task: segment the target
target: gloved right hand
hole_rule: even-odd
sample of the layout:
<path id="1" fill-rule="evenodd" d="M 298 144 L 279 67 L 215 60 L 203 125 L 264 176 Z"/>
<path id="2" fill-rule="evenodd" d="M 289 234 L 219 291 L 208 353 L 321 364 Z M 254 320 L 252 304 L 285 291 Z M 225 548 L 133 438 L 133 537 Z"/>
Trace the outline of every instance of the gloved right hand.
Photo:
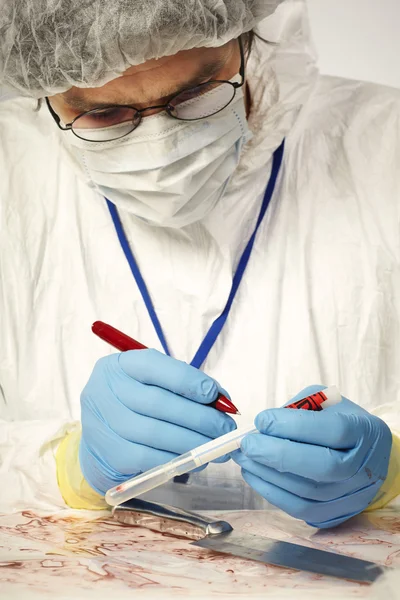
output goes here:
<path id="1" fill-rule="evenodd" d="M 220 392 L 225 393 L 214 380 L 195 368 L 165 355 L 155 350 L 148 349 L 111 355 L 98 361 L 90 378 L 81 395 L 81 410 L 82 434 L 79 452 L 79 461 L 84 478 L 95 491 L 103 495 L 110 488 L 142 472 L 169 461 L 177 456 L 235 429 L 237 425 L 232 418 L 206 405 L 215 401 Z"/>

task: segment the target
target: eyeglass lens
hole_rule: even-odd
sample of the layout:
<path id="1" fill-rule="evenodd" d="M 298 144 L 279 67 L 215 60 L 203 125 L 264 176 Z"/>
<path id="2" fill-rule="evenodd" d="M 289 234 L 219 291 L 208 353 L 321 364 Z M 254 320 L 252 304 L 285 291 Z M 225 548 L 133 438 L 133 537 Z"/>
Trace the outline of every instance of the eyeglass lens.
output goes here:
<path id="1" fill-rule="evenodd" d="M 114 106 L 103 109 L 97 109 L 84 114 L 75 120 L 72 127 L 75 134 L 82 139 L 90 141 L 109 141 L 122 138 L 137 128 L 142 119 L 141 112 L 134 108 L 122 106 Z M 236 92 L 235 86 L 227 82 L 210 82 L 184 92 L 173 98 L 166 110 L 175 119 L 188 121 L 206 118 L 218 113 L 230 104 L 235 96 Z"/>

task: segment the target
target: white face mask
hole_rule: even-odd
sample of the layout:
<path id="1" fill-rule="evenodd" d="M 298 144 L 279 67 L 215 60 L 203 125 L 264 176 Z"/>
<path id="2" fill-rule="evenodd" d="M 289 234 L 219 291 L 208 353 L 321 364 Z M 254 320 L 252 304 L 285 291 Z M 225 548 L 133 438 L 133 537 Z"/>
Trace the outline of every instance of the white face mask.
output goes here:
<path id="1" fill-rule="evenodd" d="M 66 137 L 66 148 L 88 184 L 119 207 L 135 215 L 149 224 L 177 228 L 191 224 L 204 218 L 213 208 L 223 195 L 240 159 L 242 147 L 252 136 L 248 128 L 242 89 L 239 89 L 233 103 L 218 114 L 203 120 L 188 122 L 175 120 L 163 113 L 144 118 L 139 128 L 124 138 L 110 142 L 86 142 L 78 138 L 70 131 Z"/>

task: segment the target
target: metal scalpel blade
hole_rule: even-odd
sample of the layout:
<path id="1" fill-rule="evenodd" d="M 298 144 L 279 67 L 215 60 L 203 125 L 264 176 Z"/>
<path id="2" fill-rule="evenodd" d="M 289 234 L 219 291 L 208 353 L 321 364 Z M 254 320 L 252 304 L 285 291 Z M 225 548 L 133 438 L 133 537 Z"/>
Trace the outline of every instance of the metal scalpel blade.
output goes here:
<path id="1" fill-rule="evenodd" d="M 343 555 L 310 548 L 296 544 L 281 541 L 277 541 L 259 536 L 232 531 L 215 535 L 209 535 L 200 540 L 193 542 L 195 546 L 260 562 L 271 565 L 315 573 L 328 576 L 337 577 L 359 582 L 373 583 L 383 574 L 384 569 L 376 564 L 366 561 Z"/>
<path id="2" fill-rule="evenodd" d="M 138 499 L 134 499 L 112 509 L 114 518 L 128 525 L 146 527 L 152 530 L 193 540 L 192 545 L 213 551 L 236 556 L 272 565 L 365 583 L 372 583 L 380 577 L 386 569 L 376 564 L 348 556 L 310 548 L 296 544 L 271 539 L 256 535 L 234 531 L 229 522 L 216 520 L 201 515 L 165 505 L 153 503 Z"/>

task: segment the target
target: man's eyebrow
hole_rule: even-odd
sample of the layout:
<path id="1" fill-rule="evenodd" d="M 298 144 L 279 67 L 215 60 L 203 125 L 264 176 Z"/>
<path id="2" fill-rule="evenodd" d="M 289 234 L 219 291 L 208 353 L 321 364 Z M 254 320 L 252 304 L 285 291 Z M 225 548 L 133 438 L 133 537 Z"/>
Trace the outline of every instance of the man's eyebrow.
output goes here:
<path id="1" fill-rule="evenodd" d="M 154 101 L 155 104 L 164 103 L 164 100 L 172 97 L 199 85 L 209 80 L 219 72 L 225 64 L 225 60 L 221 59 L 211 63 L 207 63 L 203 65 L 194 77 L 177 87 L 172 87 L 162 93 L 159 97 L 163 99 L 162 101 Z M 63 94 L 63 98 L 68 105 L 73 108 L 84 112 L 99 108 L 103 108 L 114 105 L 129 106 L 134 104 L 129 97 L 111 99 L 107 102 L 87 100 L 74 90 L 71 90 Z"/>

